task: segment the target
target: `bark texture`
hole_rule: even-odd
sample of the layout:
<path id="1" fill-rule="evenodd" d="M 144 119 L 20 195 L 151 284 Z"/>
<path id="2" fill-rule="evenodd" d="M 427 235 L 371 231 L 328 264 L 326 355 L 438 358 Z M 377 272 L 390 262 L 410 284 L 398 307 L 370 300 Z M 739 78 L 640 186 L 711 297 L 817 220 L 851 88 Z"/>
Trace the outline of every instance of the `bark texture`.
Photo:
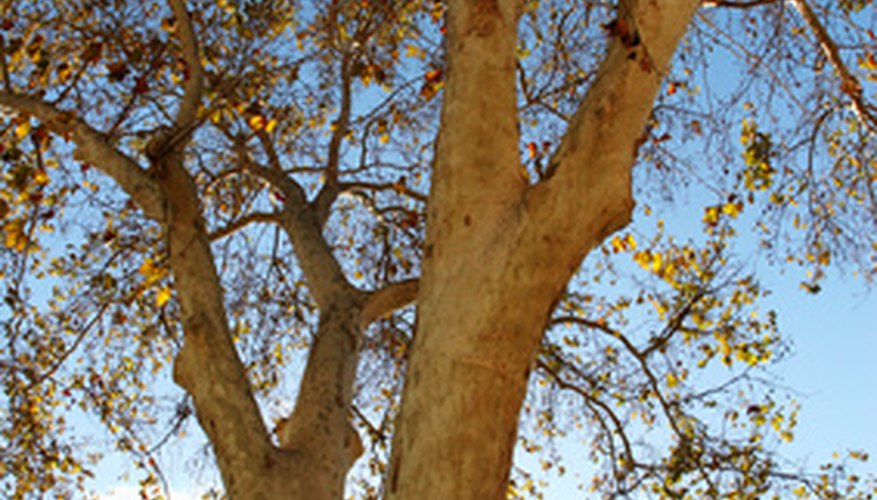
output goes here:
<path id="1" fill-rule="evenodd" d="M 426 255 L 418 300 L 418 325 L 394 441 L 389 481 L 389 499 L 468 499 L 505 498 L 519 415 L 531 368 L 551 307 L 585 255 L 608 235 L 628 223 L 633 205 L 630 182 L 637 146 L 665 69 L 699 1 L 623 1 L 618 14 L 639 36 L 639 43 L 613 39 L 597 76 L 556 155 L 552 159 L 553 177 L 531 188 L 520 178 L 514 85 L 514 58 L 518 4 L 512 0 L 449 1 L 448 14 L 448 77 L 429 208 Z"/>

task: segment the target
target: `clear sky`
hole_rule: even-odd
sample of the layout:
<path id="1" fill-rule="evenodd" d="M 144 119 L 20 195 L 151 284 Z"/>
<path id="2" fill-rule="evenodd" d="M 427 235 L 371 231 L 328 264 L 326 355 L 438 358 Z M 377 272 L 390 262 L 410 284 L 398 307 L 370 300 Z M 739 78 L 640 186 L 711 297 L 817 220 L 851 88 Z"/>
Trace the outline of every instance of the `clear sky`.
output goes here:
<path id="1" fill-rule="evenodd" d="M 796 439 L 788 448 L 792 454 L 805 458 L 813 465 L 829 458 L 831 452 L 863 448 L 877 454 L 877 427 L 874 423 L 877 410 L 877 293 L 868 291 L 860 280 L 833 278 L 828 281 L 819 295 L 804 294 L 797 290 L 797 282 L 781 275 L 774 275 L 771 284 L 775 292 L 770 301 L 779 310 L 782 330 L 794 343 L 794 351 L 790 358 L 775 368 L 789 386 L 800 392 L 800 399 L 803 404 Z M 871 471 L 877 470 L 872 464 Z"/>

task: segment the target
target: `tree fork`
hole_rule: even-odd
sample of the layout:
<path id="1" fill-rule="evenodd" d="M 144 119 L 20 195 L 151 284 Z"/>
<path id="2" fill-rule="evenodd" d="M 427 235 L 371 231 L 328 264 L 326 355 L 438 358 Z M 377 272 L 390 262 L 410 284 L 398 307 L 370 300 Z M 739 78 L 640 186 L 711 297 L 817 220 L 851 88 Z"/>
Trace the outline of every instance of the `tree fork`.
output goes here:
<path id="1" fill-rule="evenodd" d="M 510 181 L 509 172 L 518 171 L 517 136 L 502 125 L 516 118 L 516 108 L 508 106 L 508 86 L 514 87 L 515 30 L 508 30 L 514 2 L 449 2 L 448 76 L 430 198 L 425 257 L 418 301 L 418 325 L 409 365 L 392 451 L 388 499 L 505 499 L 521 406 L 529 375 L 552 306 L 584 256 L 610 234 L 629 222 L 632 205 L 630 180 L 638 142 L 666 67 L 699 2 L 628 1 L 619 6 L 619 12 L 637 37 L 614 37 L 593 85 L 575 115 L 555 157 L 556 175 L 530 189 Z M 494 80 L 490 94 L 472 91 L 488 76 Z M 487 59 L 493 62 L 487 70 L 479 69 Z"/>

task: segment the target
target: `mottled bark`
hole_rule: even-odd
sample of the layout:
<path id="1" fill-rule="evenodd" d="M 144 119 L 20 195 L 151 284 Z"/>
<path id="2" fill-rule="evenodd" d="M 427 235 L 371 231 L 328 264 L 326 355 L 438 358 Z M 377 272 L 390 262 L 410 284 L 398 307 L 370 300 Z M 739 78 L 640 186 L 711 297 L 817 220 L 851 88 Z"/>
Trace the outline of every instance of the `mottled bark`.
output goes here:
<path id="1" fill-rule="evenodd" d="M 630 183 L 637 145 L 668 62 L 699 1 L 623 2 L 619 11 L 640 41 L 613 39 L 595 81 L 552 162 L 552 178 L 530 189 L 513 178 L 519 171 L 513 104 L 515 1 L 449 2 L 448 78 L 429 209 L 425 260 L 418 299 L 418 324 L 396 432 L 389 481 L 389 499 L 441 498 L 470 499 L 504 498 L 518 424 L 530 370 L 552 306 L 584 256 L 611 233 L 628 223 L 633 205 Z"/>
<path id="2" fill-rule="evenodd" d="M 170 154 L 155 167 L 166 199 L 166 232 L 169 260 L 182 316 L 184 333 L 183 346 L 175 361 L 174 378 L 192 397 L 195 404 L 198 421 L 211 441 L 226 489 L 235 498 L 243 492 L 255 493 L 242 498 L 258 498 L 253 467 L 292 469 L 290 457 L 276 451 L 270 442 L 244 370 L 234 347 L 225 312 L 222 293 L 201 215 L 194 183 L 179 162 L 178 155 Z"/>

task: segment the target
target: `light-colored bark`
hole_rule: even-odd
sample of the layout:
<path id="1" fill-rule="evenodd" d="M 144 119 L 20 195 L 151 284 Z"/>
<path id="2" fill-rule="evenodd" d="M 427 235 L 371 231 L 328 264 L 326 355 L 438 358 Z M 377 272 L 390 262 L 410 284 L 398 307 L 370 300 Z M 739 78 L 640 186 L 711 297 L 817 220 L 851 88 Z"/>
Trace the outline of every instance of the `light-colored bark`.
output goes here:
<path id="1" fill-rule="evenodd" d="M 408 305 L 416 299 L 418 288 L 418 281 L 413 279 L 390 284 L 383 288 L 369 294 L 364 301 L 361 317 L 360 327 L 364 330 L 367 326 L 384 315 Z"/>
<path id="2" fill-rule="evenodd" d="M 319 467 L 322 478 L 317 490 L 305 498 L 337 499 L 342 497 L 347 471 L 363 450 L 358 434 L 349 422 L 349 418 L 360 343 L 359 316 L 359 305 L 346 300 L 336 300 L 333 305 L 321 312 L 320 325 L 314 340 L 302 380 L 295 408 L 278 433 L 281 447 L 302 452 Z"/>
<path id="3" fill-rule="evenodd" d="M 530 189 L 514 178 L 519 170 L 512 91 L 514 83 L 515 2 L 483 0 L 449 2 L 448 77 L 429 210 L 425 259 L 418 300 L 418 324 L 394 441 L 389 480 L 389 499 L 469 499 L 504 498 L 522 401 L 525 396 L 529 372 L 553 304 L 587 252 L 629 221 L 632 205 L 630 181 L 637 147 L 665 68 L 700 1 L 623 1 L 618 12 L 639 37 L 640 44 L 612 41 L 595 81 L 552 162 L 553 177 Z"/>
<path id="4" fill-rule="evenodd" d="M 197 122 L 201 101 L 204 89 L 204 74 L 200 57 L 199 46 L 192 21 L 186 9 L 185 0 L 168 0 L 176 20 L 175 33 L 181 45 L 181 54 L 185 64 L 185 74 L 183 80 L 183 84 L 185 92 L 177 114 L 175 128 L 184 135 L 179 139 L 188 138 Z"/>
<path id="5" fill-rule="evenodd" d="M 32 116 L 38 120 L 52 132 L 71 140 L 75 146 L 74 155 L 78 160 L 92 165 L 112 178 L 150 218 L 160 221 L 164 214 L 158 185 L 136 161 L 117 150 L 111 143 L 110 138 L 92 127 L 72 112 L 62 111 L 38 98 L 6 91 L 0 91 L 0 105 L 20 113 L 24 116 Z"/>
<path id="6" fill-rule="evenodd" d="M 252 489 L 249 478 L 255 463 L 287 468 L 292 466 L 290 458 L 274 449 L 269 439 L 243 367 L 234 347 L 225 312 L 222 292 L 203 222 L 194 183 L 180 162 L 180 153 L 170 153 L 155 168 L 167 202 L 167 218 L 166 231 L 169 259 L 183 323 L 184 341 L 174 365 L 174 378 L 193 398 L 199 423 L 211 441 L 227 491 L 233 495 Z"/>

